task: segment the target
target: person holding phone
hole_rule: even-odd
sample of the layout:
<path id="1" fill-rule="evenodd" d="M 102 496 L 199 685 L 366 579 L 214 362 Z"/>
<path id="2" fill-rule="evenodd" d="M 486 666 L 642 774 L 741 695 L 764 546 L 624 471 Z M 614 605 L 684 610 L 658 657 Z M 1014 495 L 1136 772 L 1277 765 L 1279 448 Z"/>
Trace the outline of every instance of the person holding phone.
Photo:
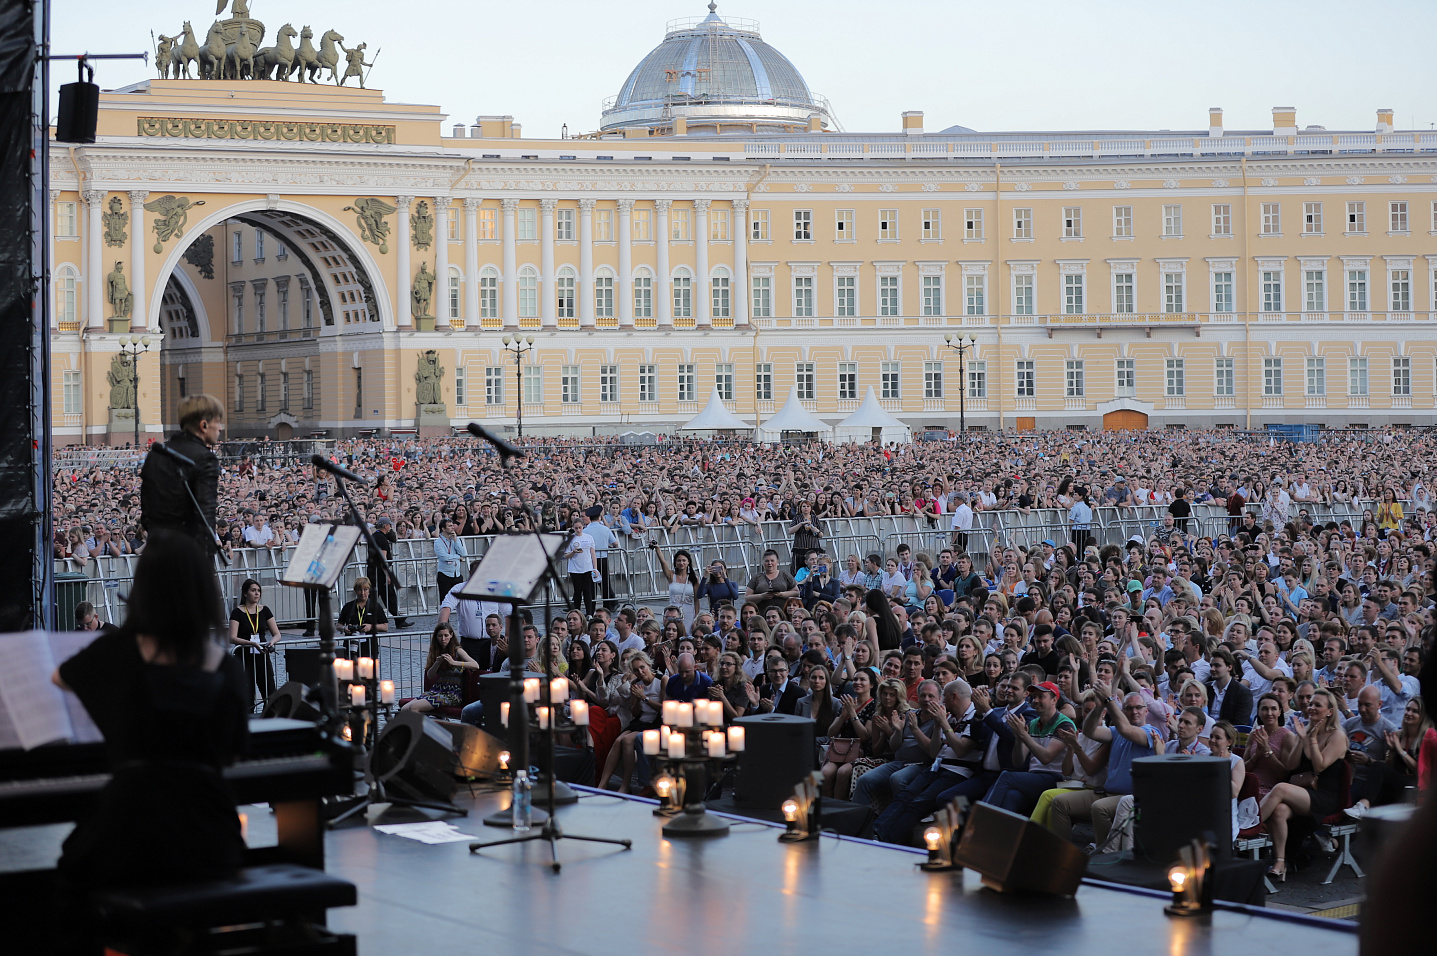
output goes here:
<path id="1" fill-rule="evenodd" d="M 737 605 L 739 598 L 738 588 L 728 577 L 726 564 L 720 560 L 715 560 L 709 565 L 708 573 L 700 583 L 696 597 L 699 601 L 707 597 L 711 611 L 717 614 L 720 607 L 726 604 Z"/>
<path id="2" fill-rule="evenodd" d="M 840 586 L 838 580 L 831 576 L 832 568 L 827 555 L 819 550 L 816 558 L 816 562 L 800 585 L 800 596 L 806 609 L 811 612 L 820 601 L 835 602 L 840 594 Z"/>

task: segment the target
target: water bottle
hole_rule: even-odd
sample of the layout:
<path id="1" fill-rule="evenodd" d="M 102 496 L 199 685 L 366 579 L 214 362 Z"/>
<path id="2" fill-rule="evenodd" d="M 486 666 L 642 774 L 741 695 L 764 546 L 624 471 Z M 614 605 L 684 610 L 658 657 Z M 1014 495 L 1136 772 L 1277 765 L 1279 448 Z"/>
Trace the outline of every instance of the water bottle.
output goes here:
<path id="1" fill-rule="evenodd" d="M 524 833 L 530 830 L 532 822 L 532 788 L 527 771 L 522 769 L 515 772 L 512 788 L 512 799 L 511 803 L 513 814 L 512 826 L 515 833 Z"/>

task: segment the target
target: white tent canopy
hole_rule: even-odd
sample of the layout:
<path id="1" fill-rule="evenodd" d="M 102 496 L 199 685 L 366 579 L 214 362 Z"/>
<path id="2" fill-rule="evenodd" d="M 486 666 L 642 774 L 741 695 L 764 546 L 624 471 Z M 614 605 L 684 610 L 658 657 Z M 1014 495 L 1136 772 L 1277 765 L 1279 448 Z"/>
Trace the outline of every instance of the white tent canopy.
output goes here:
<path id="1" fill-rule="evenodd" d="M 827 433 L 831 426 L 802 406 L 798 396 L 798 387 L 794 385 L 787 400 L 781 409 L 759 426 L 760 431 L 768 436 L 776 437 L 784 432 Z"/>
<path id="2" fill-rule="evenodd" d="M 715 387 L 707 404 L 695 417 L 680 427 L 679 431 L 722 431 L 737 430 L 750 431 L 754 427 L 729 411 L 724 405 L 717 387 Z"/>
<path id="3" fill-rule="evenodd" d="M 834 426 L 835 436 L 840 441 L 850 441 L 865 442 L 873 440 L 876 432 L 883 443 L 911 441 L 911 428 L 885 410 L 879 402 L 871 385 L 863 401 L 857 409 L 845 419 Z"/>

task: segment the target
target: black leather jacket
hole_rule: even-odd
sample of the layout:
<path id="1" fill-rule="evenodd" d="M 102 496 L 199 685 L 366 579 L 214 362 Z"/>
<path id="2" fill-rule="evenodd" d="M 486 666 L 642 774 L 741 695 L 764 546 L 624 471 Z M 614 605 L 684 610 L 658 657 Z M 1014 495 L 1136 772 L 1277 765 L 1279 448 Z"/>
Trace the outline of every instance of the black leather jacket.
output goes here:
<path id="1" fill-rule="evenodd" d="M 194 469 L 183 466 L 171 459 L 153 452 L 147 455 L 141 473 L 141 487 L 142 525 L 151 533 L 160 529 L 178 529 L 190 535 L 200 542 L 207 554 L 214 551 L 213 539 L 197 515 L 184 486 L 187 482 L 211 528 L 215 523 L 220 469 L 217 457 L 203 441 L 189 432 L 179 431 L 166 442 L 169 448 L 195 461 Z"/>

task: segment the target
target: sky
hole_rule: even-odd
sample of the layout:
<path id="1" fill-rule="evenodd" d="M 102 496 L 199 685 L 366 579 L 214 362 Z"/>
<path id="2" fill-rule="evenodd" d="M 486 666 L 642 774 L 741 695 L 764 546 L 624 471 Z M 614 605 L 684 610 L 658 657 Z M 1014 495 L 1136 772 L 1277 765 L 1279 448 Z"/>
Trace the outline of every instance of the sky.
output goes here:
<path id="1" fill-rule="evenodd" d="M 764 39 L 794 62 L 814 92 L 826 95 L 849 132 L 893 132 L 905 110 L 922 110 L 929 132 L 957 124 L 979 130 L 1206 129 L 1208 107 L 1224 107 L 1227 129 L 1270 129 L 1272 106 L 1296 106 L 1298 124 L 1371 131 L 1379 107 L 1393 108 L 1398 128 L 1430 129 L 1437 120 L 1437 60 L 1425 48 L 1437 30 L 1437 1 L 1375 0 L 1362 4 L 1324 0 L 1208 0 L 1202 3 L 1164 4 L 1126 0 L 1006 3 L 936 0 L 735 0 L 719 4 L 719 14 L 759 20 Z M 616 93 L 633 67 L 662 40 L 667 19 L 704 16 L 706 0 L 618 0 L 609 4 L 563 0 L 492 3 L 473 0 L 327 0 L 250 0 L 251 16 L 266 24 L 266 44 L 283 23 L 341 32 L 349 47 L 364 41 L 375 64 L 369 82 L 391 101 L 439 105 L 450 117 L 445 126 L 484 114 L 512 114 L 529 138 L 598 128 L 602 99 Z M 151 49 L 151 32 L 171 34 L 189 18 L 201 42 L 214 18 L 214 0 L 148 0 L 144 4 L 94 0 L 53 0 L 52 53 L 130 53 Z M 158 75 L 139 61 L 97 62 L 96 82 L 105 90 Z M 51 77 L 56 87 L 74 76 L 61 64 Z"/>

